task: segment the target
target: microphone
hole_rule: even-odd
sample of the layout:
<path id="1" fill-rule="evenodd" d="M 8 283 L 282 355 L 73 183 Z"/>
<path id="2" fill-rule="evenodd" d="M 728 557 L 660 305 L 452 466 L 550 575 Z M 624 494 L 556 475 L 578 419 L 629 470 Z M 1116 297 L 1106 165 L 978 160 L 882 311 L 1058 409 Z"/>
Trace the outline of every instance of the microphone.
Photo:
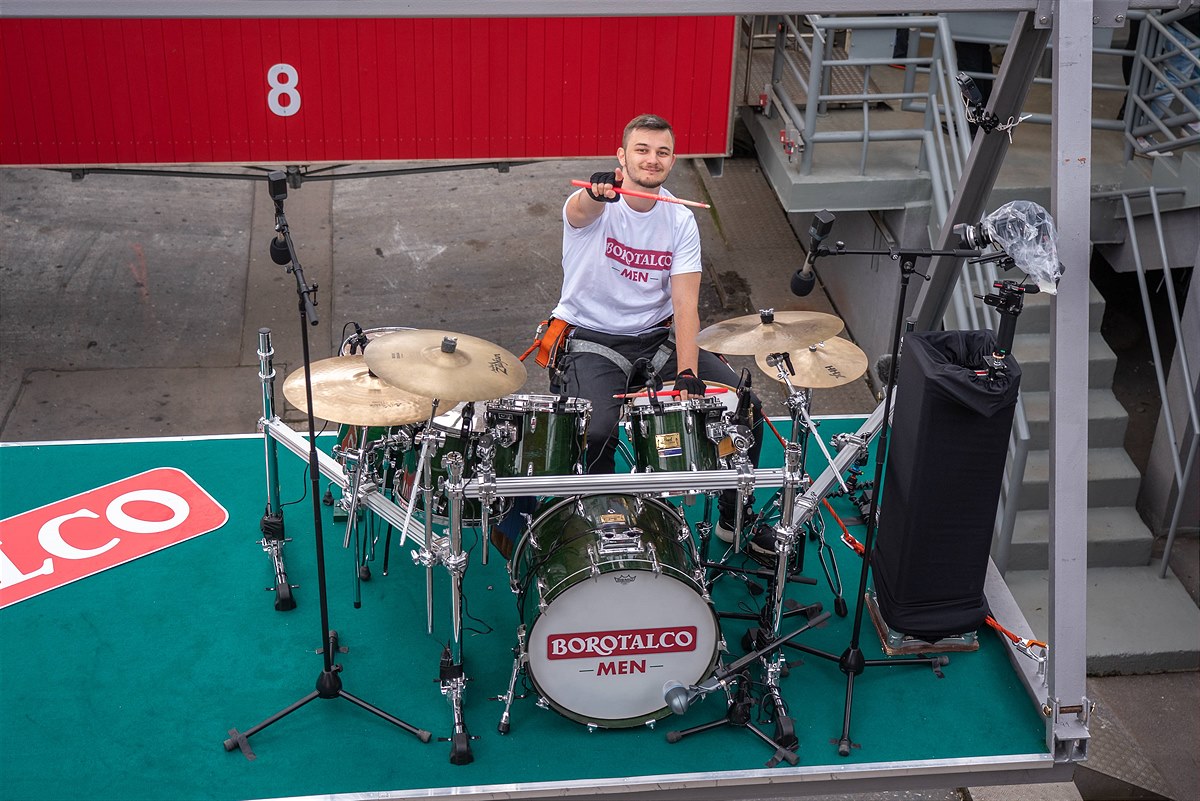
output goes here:
<path id="1" fill-rule="evenodd" d="M 369 341 L 360 325 L 356 321 L 351 322 L 355 330 L 355 336 L 351 345 L 350 353 L 352 355 L 358 352 L 364 353 Z"/>
<path id="2" fill-rule="evenodd" d="M 815 285 L 816 277 L 813 273 L 813 266 L 817 257 L 817 252 L 821 244 L 831 231 L 837 217 L 825 209 L 814 214 L 809 232 L 810 244 L 806 258 L 802 268 L 796 271 L 791 280 L 790 287 L 793 294 L 799 297 L 805 297 L 811 293 Z"/>
<path id="3" fill-rule="evenodd" d="M 270 257 L 277 265 L 284 266 L 288 264 L 291 260 L 290 253 L 282 233 L 279 233 L 275 238 L 271 240 L 269 247 Z"/>
<path id="4" fill-rule="evenodd" d="M 746 420 L 751 401 L 751 374 L 748 369 L 743 368 L 740 384 L 737 390 L 738 402 L 734 414 L 734 420 L 739 421 Z"/>
<path id="5" fill-rule="evenodd" d="M 703 684 L 688 686 L 674 680 L 670 680 L 665 683 L 663 689 L 664 700 L 671 710 L 673 714 L 680 715 L 684 714 L 694 700 L 718 689 L 721 685 L 721 680 L 714 677 L 709 684 Z"/>
<path id="6" fill-rule="evenodd" d="M 663 689 L 663 694 L 664 700 L 671 710 L 673 714 L 680 715 L 684 714 L 687 710 L 692 699 L 688 687 L 676 681 L 672 680 L 665 683 Z"/>

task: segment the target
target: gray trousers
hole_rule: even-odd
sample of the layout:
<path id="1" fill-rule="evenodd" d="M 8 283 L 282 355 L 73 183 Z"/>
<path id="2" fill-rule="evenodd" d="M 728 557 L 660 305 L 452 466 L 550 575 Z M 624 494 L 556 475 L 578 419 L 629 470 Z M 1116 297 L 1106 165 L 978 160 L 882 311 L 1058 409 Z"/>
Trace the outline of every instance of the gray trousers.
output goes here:
<path id="1" fill-rule="evenodd" d="M 591 473 L 614 473 L 619 418 L 623 401 L 612 396 L 642 389 L 649 385 L 658 390 L 675 379 L 677 370 L 674 343 L 669 339 L 670 329 L 663 327 L 634 336 L 612 335 L 576 327 L 570 336 L 603 345 L 624 357 L 632 366 L 632 373 L 627 377 L 621 366 L 602 354 L 567 350 L 560 358 L 557 371 L 550 375 L 550 387 L 553 392 L 586 399 L 592 403 L 587 439 L 586 472 Z M 698 379 L 734 386 L 739 382 L 739 375 L 716 354 L 700 349 L 698 357 Z M 762 443 L 762 412 L 760 400 L 753 395 L 752 404 L 755 422 L 754 443 L 748 454 L 753 464 L 758 466 Z M 669 355 L 656 373 L 651 366 L 662 346 L 669 348 Z M 735 504 L 736 491 L 725 491 L 721 495 L 722 507 Z"/>

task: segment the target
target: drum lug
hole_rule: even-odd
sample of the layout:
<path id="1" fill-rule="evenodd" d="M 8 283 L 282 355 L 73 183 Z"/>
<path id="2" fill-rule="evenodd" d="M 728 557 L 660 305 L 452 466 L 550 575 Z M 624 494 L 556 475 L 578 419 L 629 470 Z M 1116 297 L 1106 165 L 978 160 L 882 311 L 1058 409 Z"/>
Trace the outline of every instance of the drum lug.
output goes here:
<path id="1" fill-rule="evenodd" d="M 662 571 L 662 567 L 657 557 L 656 548 L 652 542 L 647 542 L 646 547 L 652 567 L 652 572 L 657 576 L 661 575 Z"/>
<path id="2" fill-rule="evenodd" d="M 594 723 L 587 723 L 587 730 L 590 735 L 598 730 L 598 725 Z"/>
<path id="3" fill-rule="evenodd" d="M 593 580 L 599 579 L 601 573 L 599 562 L 599 556 L 595 544 L 592 544 L 587 550 L 590 567 L 590 574 Z"/>
<path id="4" fill-rule="evenodd" d="M 655 723 L 656 723 L 655 719 L 649 719 L 644 724 L 648 729 L 653 730 L 655 727 Z"/>
<path id="5" fill-rule="evenodd" d="M 542 709 L 549 709 L 550 707 L 548 700 L 544 696 L 539 696 L 536 702 L 536 706 Z"/>
<path id="6" fill-rule="evenodd" d="M 505 421 L 495 427 L 495 433 L 499 446 L 507 448 L 513 446 L 517 440 L 517 428 L 509 421 Z"/>
<path id="7" fill-rule="evenodd" d="M 539 576 L 536 581 L 536 584 L 538 592 L 538 604 L 540 613 L 544 613 L 548 607 L 548 604 L 545 597 L 546 593 L 546 586 L 543 580 Z"/>

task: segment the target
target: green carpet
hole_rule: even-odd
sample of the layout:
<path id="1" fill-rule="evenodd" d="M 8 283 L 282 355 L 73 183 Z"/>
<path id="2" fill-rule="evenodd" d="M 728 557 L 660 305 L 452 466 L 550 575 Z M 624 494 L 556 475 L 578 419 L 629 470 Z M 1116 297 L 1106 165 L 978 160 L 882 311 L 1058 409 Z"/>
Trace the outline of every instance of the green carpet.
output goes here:
<path id="1" fill-rule="evenodd" d="M 287 505 L 285 557 L 299 607 L 292 612 L 274 612 L 271 562 L 257 543 L 266 494 L 261 437 L 0 446 L 0 515 L 8 517 L 149 469 L 168 465 L 186 471 L 230 512 L 230 521 L 221 529 L 0 610 L 6 657 L 0 664 L 0 797 L 11 799 L 159 800 L 257 798 L 765 769 L 771 751 L 748 731 L 726 727 L 667 744 L 664 733 L 724 715 L 723 696 L 715 694 L 651 728 L 592 732 L 527 698 L 514 702 L 511 734 L 495 731 L 503 705 L 490 699 L 507 690 L 517 611 L 502 560 L 494 553 L 485 567 L 474 547 L 465 581 L 466 721 L 475 735 L 473 765 L 449 765 L 450 708 L 437 686 L 439 656 L 449 633 L 449 582 L 444 568 L 435 568 L 435 634 L 425 631 L 425 574 L 393 540 L 390 575 L 383 576 L 381 551 L 355 610 L 352 553 L 341 548 L 343 529 L 324 506 L 330 622 L 349 651 L 338 656 L 346 691 L 436 736 L 427 744 L 343 699 L 314 701 L 249 739 L 257 759 L 222 749 L 228 729 L 247 729 L 311 692 L 322 667 L 311 512 L 304 462 L 279 447 L 282 496 Z M 1044 727 L 995 637 L 982 631 L 980 651 L 953 655 L 942 680 L 925 668 L 870 669 L 855 681 L 852 755 L 842 760 L 831 743 L 840 734 L 846 679 L 834 663 L 789 650 L 790 673 L 782 683 L 800 742 L 801 768 L 1045 753 Z M 798 642 L 839 655 L 849 641 L 860 562 L 850 550 L 834 542 L 852 614 L 802 635 Z M 832 609 L 832 598 L 810 542 L 804 572 L 820 581 L 816 586 L 795 585 L 791 596 Z M 756 609 L 759 603 L 736 581 L 723 580 L 713 595 L 718 609 Z M 868 618 L 861 639 L 867 659 L 883 656 Z M 724 633 L 735 657 L 746 623 L 725 622 Z M 822 434 L 857 427 L 859 420 L 829 420 Z M 779 464 L 778 445 L 765 449 L 764 464 Z M 823 466 L 819 451 L 808 460 L 814 476 Z M 835 540 L 839 529 L 831 520 L 827 538 Z"/>

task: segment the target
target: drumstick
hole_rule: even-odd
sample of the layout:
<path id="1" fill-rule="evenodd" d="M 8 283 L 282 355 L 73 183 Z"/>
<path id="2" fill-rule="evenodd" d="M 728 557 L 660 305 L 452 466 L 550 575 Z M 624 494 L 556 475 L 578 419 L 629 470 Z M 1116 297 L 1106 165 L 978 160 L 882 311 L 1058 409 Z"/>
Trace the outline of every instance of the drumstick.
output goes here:
<path id="1" fill-rule="evenodd" d="M 612 396 L 615 399 L 625 399 L 644 398 L 649 396 L 649 392 L 638 392 L 640 393 L 617 394 Z M 729 388 L 723 387 L 711 387 L 706 389 L 705 394 L 710 395 L 729 392 Z M 682 392 L 675 390 L 655 392 L 655 396 L 678 397 Z"/>
<path id="2" fill-rule="evenodd" d="M 698 208 L 711 209 L 711 205 L 705 203 L 633 190 L 613 186 L 613 191 L 617 193 L 641 198 L 661 201 L 675 203 Z M 590 188 L 592 183 L 581 180 L 571 180 L 573 186 L 584 188 Z"/>

